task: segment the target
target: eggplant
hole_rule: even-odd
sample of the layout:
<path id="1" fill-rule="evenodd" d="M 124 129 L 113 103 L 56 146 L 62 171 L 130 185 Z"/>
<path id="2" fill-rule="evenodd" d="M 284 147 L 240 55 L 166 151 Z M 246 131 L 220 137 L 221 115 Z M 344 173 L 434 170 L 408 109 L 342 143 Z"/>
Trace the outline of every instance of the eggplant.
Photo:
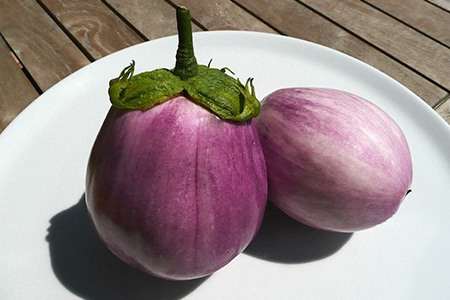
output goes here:
<path id="1" fill-rule="evenodd" d="M 261 113 L 257 119 L 257 128 L 266 161 L 269 185 L 269 200 L 294 219 L 307 225 L 324 230 L 340 232 L 353 232 L 370 228 L 386 221 L 396 213 L 411 187 L 413 174 L 412 160 L 408 144 L 404 134 L 396 122 L 382 109 L 366 99 L 351 93 L 340 90 L 325 88 L 285 88 L 273 92 L 263 100 Z"/>
<path id="2" fill-rule="evenodd" d="M 259 114 L 260 108 L 251 79 L 244 84 L 225 73 L 228 69 L 214 69 L 209 66 L 198 65 L 193 51 L 191 22 L 189 10 L 184 7 L 177 7 L 179 41 L 175 69 L 159 69 L 134 75 L 134 62 L 124 69 L 117 78 L 110 81 L 109 94 L 112 105 L 94 143 L 88 163 L 86 179 L 86 202 L 89 214 L 102 241 L 116 256 L 131 265 L 157 277 L 173 280 L 188 280 L 210 275 L 224 266 L 245 249 L 260 228 L 267 200 L 267 177 L 264 157 L 253 118 Z"/>

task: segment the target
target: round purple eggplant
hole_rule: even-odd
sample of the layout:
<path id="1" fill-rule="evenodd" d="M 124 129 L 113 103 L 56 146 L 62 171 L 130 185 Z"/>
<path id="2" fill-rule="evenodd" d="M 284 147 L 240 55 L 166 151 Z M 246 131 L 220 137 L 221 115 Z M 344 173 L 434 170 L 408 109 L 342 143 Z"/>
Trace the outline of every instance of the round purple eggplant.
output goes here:
<path id="1" fill-rule="evenodd" d="M 177 10 L 179 42 L 175 69 L 159 69 L 134 75 L 134 62 L 122 71 L 119 77 L 110 81 L 109 93 L 112 106 L 106 117 L 94 144 L 88 164 L 86 180 L 86 201 L 89 214 L 101 239 L 112 252 L 127 263 L 158 277 L 175 280 L 187 280 L 206 276 L 218 270 L 243 251 L 259 230 L 267 201 L 267 177 L 264 157 L 253 118 L 259 114 L 260 104 L 255 95 L 251 78 L 245 85 L 225 73 L 228 69 L 215 69 L 197 64 L 192 48 L 192 33 L 189 10 L 180 6 Z"/>
<path id="2" fill-rule="evenodd" d="M 101 238 L 113 253 L 127 262 L 157 276 L 172 279 L 192 279 L 210 274 L 228 263 L 248 245 L 260 227 L 267 199 L 267 180 L 264 159 L 255 128 L 253 120 L 238 124 L 221 120 L 203 108 L 184 97 L 177 97 L 146 111 L 124 111 L 113 107 L 109 112 L 93 148 L 89 164 L 86 194 L 88 209 Z"/>
<path id="3" fill-rule="evenodd" d="M 271 93 L 263 102 L 260 115 L 257 119 L 257 128 L 265 156 L 269 183 L 269 199 L 289 216 L 307 225 L 325 230 L 343 232 L 352 232 L 369 228 L 384 222 L 396 213 L 409 190 L 412 182 L 412 163 L 410 151 L 403 132 L 390 116 L 376 105 L 356 95 L 339 90 L 320 88 L 286 88 Z"/>

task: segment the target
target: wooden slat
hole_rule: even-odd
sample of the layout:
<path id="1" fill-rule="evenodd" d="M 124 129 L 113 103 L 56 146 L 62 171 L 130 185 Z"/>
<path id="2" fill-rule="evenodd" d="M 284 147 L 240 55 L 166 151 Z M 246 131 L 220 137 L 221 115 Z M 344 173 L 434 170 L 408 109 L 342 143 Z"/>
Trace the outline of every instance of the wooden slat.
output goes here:
<path id="1" fill-rule="evenodd" d="M 176 18 L 175 13 L 175 8 L 166 2 L 161 0 L 157 1 L 135 0 L 126 1 L 120 0 L 107 0 L 107 3 L 123 16 L 138 30 L 148 39 L 151 40 L 163 37 L 177 34 Z M 193 31 L 200 31 L 201 29 L 197 26 L 193 24 Z"/>
<path id="2" fill-rule="evenodd" d="M 204 0 L 175 0 L 174 3 L 178 5 L 184 5 L 190 9 L 192 18 L 197 21 L 209 30 L 243 30 L 265 32 L 275 33 L 275 31 L 264 23 L 231 1 L 227 0 L 216 0 L 212 1 Z"/>
<path id="3" fill-rule="evenodd" d="M 364 0 L 368 3 L 404 22 L 414 28 L 422 32 L 448 46 L 450 46 L 450 13 L 428 2 L 421 0 L 407 0 L 397 1 L 375 0 Z"/>
<path id="4" fill-rule="evenodd" d="M 0 132 L 28 105 L 35 99 L 38 97 L 38 93 L 22 71 L 19 63 L 14 60 L 14 54 L 12 53 L 2 37 L 0 37 L 0 63 L 1 67 L 0 78 Z"/>
<path id="5" fill-rule="evenodd" d="M 421 34 L 402 23 L 394 19 L 365 3 L 358 0 L 342 0 L 340 1 L 328 0 L 317 1 L 313 0 L 300 0 L 298 1 L 305 4 L 338 23 L 343 27 L 361 37 L 400 61 L 401 61 L 437 83 L 446 89 L 450 89 L 450 77 L 448 71 L 450 68 L 450 50 L 446 47 Z"/>
<path id="6" fill-rule="evenodd" d="M 450 0 L 427 0 L 427 2 L 432 3 L 435 5 L 440 7 L 448 11 L 450 11 Z"/>
<path id="7" fill-rule="evenodd" d="M 264 0 L 255 1 L 251 0 L 236 0 L 243 6 L 265 20 L 278 30 L 284 34 L 321 44 L 340 51 L 367 63 L 371 65 L 392 77 L 404 85 L 423 99 L 430 105 L 434 105 L 446 95 L 446 91 L 442 89 L 423 77 L 412 71 L 350 33 L 344 30 L 330 21 L 305 7 L 294 0 L 280 0 L 276 1 Z"/>
<path id="8" fill-rule="evenodd" d="M 446 98 L 446 100 L 435 109 L 437 113 L 443 117 L 450 126 L 450 96 L 449 94 Z"/>
<path id="9" fill-rule="evenodd" d="M 126 47 L 140 43 L 144 41 L 140 36 L 127 25 L 102 2 L 94 0 L 83 1 L 73 0 L 40 0 L 51 13 L 67 30 L 78 42 L 85 50 L 92 59 L 97 59 Z"/>
<path id="10" fill-rule="evenodd" d="M 13 49 L 41 89 L 44 91 L 65 77 L 83 66 L 88 64 L 89 60 L 85 56 L 70 40 L 64 33 L 35 1 L 19 0 L 2 0 L 0 3 L 1 16 L 0 21 L 0 31 L 8 43 Z"/>

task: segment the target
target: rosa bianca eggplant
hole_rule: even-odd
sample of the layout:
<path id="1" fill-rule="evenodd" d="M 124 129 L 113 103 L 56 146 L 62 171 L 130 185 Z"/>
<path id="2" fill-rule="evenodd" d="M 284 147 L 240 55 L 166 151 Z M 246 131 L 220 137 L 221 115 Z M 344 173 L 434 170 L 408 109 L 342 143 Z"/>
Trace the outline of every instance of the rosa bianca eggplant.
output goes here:
<path id="1" fill-rule="evenodd" d="M 203 277 L 215 272 L 241 253 L 254 237 L 261 224 L 267 200 L 267 178 L 264 158 L 253 118 L 259 113 L 260 107 L 250 80 L 244 85 L 221 70 L 197 64 L 193 53 L 189 11 L 182 7 L 177 9 L 180 42 L 177 54 L 177 63 L 174 70 L 161 69 L 134 75 L 134 62 L 122 71 L 119 77 L 110 81 L 109 93 L 112 104 L 91 151 L 86 175 L 86 202 L 89 214 L 101 239 L 114 254 L 129 264 L 158 277 L 174 280 L 185 280 Z"/>
<path id="2" fill-rule="evenodd" d="M 412 182 L 412 162 L 409 148 L 403 132 L 390 116 L 376 105 L 356 95 L 344 91 L 324 88 L 288 88 L 274 91 L 264 99 L 260 115 L 257 119 L 257 127 L 266 162 L 269 185 L 269 199 L 289 216 L 307 225 L 321 229 L 340 232 L 352 232 L 369 228 L 384 222 L 395 214 L 409 190 Z"/>
<path id="3" fill-rule="evenodd" d="M 241 252 L 250 242 L 260 226 L 266 202 L 267 181 L 263 155 L 252 120 L 239 125 L 221 120 L 203 108 L 184 97 L 177 97 L 146 111 L 123 111 L 113 107 L 109 112 L 93 148 L 89 165 L 86 196 L 89 210 L 101 238 L 114 253 L 125 261 L 159 277 L 174 279 L 190 279 L 207 275 L 219 269 Z"/>

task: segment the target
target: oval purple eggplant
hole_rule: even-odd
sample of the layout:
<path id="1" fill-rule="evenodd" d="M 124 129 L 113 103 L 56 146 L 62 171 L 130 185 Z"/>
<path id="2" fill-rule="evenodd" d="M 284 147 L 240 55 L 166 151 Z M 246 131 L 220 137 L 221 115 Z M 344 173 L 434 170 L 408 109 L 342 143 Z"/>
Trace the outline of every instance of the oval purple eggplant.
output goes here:
<path id="1" fill-rule="evenodd" d="M 289 216 L 307 225 L 325 230 L 343 232 L 352 232 L 369 228 L 384 222 L 395 214 L 409 190 L 412 182 L 412 163 L 410 151 L 405 137 L 401 129 L 387 113 L 372 103 L 356 95 L 344 91 L 321 88 L 288 88 L 273 92 L 263 102 L 261 113 L 257 120 L 257 128 L 265 156 L 269 183 L 269 199 Z"/>
<path id="2" fill-rule="evenodd" d="M 113 253 L 126 262 L 156 276 L 168 279 L 179 280 L 193 279 L 209 275 L 222 267 L 243 251 L 255 235 L 261 224 L 267 200 L 267 178 L 264 158 L 253 120 L 238 123 L 221 120 L 202 107 L 183 97 L 177 97 L 146 111 L 110 109 L 93 147 L 88 165 L 86 184 L 86 200 L 89 213 L 102 240 Z"/>

